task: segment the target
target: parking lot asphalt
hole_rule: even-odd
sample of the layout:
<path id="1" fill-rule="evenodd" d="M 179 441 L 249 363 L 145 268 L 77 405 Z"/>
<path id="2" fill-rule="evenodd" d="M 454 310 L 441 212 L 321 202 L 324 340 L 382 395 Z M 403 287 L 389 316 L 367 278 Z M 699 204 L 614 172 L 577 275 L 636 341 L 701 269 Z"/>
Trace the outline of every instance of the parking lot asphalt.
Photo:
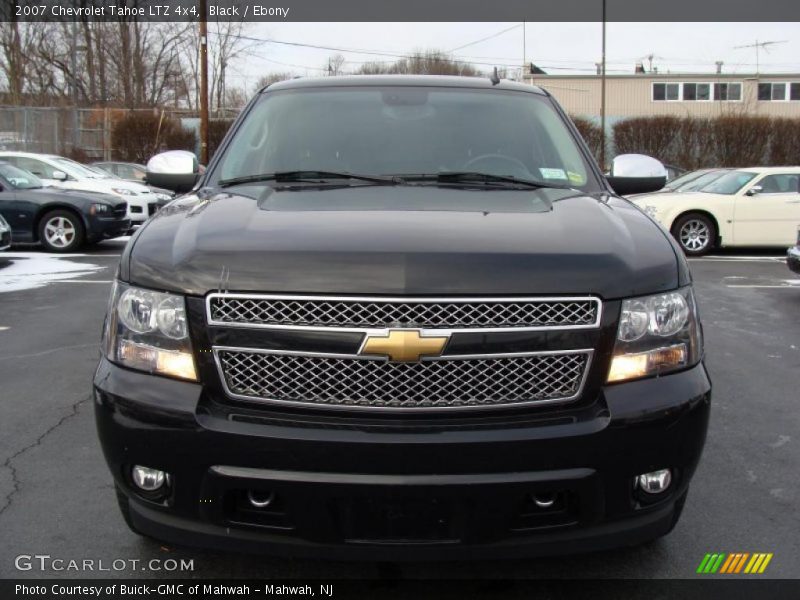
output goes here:
<path id="1" fill-rule="evenodd" d="M 198 577 L 341 578 L 382 577 L 389 567 L 393 577 L 410 578 L 683 578 L 692 577 L 705 552 L 769 552 L 775 555 L 763 577 L 790 578 L 800 577 L 800 477 L 800 281 L 786 268 L 778 251 L 724 252 L 691 262 L 706 338 L 707 365 L 714 384 L 712 418 L 706 447 L 681 520 L 670 536 L 641 547 L 566 557 L 503 562 L 386 565 L 270 558 L 168 547 L 130 533 L 118 513 L 112 483 L 95 434 L 90 382 L 99 354 L 99 336 L 110 286 L 124 241 L 102 242 L 83 255 L 52 259 L 39 251 L 0 253 L 0 537 L 0 577 Z M 43 554 L 66 560 L 143 561 L 118 571 L 17 571 L 15 556 Z M 193 559 L 194 571 L 180 573 L 147 570 L 143 565 L 153 558 Z M 26 282 L 26 265 L 38 275 Z M 73 269 L 53 271 L 55 263 Z M 4 277 L 12 265 L 17 275 Z"/>

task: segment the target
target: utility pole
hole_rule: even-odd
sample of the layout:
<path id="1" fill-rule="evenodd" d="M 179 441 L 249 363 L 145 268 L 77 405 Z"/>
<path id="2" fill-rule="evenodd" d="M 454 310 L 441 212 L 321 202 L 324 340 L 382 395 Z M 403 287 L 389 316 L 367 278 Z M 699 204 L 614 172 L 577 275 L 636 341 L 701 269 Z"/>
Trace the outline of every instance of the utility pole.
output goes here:
<path id="1" fill-rule="evenodd" d="M 200 46 L 200 54 L 199 58 L 200 62 L 200 163 L 204 165 L 208 165 L 208 129 L 209 119 L 208 96 L 208 72 L 207 31 L 207 0 L 199 0 L 200 8 L 200 22 L 199 26 Z"/>
<path id="2" fill-rule="evenodd" d="M 601 70 L 601 137 L 600 160 L 600 167 L 605 173 L 606 163 L 606 0 L 602 0 L 602 47 Z"/>
<path id="3" fill-rule="evenodd" d="M 77 24 L 74 20 L 71 24 L 71 41 L 70 64 L 71 78 L 70 76 L 71 90 L 71 94 L 73 106 L 72 146 L 73 155 L 80 143 L 78 100 L 77 69 Z"/>
<path id="4" fill-rule="evenodd" d="M 522 63 L 521 76 L 520 80 L 524 83 L 525 77 L 525 71 L 527 62 L 526 55 L 526 23 L 527 22 L 523 21 L 523 58 Z"/>

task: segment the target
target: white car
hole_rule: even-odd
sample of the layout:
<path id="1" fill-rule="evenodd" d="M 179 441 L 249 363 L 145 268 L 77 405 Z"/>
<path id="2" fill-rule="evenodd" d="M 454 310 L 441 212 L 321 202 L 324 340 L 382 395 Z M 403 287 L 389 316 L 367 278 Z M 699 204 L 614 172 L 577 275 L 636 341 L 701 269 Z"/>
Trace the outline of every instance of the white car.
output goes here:
<path id="1" fill-rule="evenodd" d="M 128 204 L 127 215 L 133 226 L 141 225 L 152 214 L 158 210 L 159 198 L 144 185 L 121 180 L 67 158 L 54 155 L 7 151 L 0 151 L 0 159 L 35 174 L 48 186 L 59 188 L 112 194 L 125 200 Z"/>
<path id="2" fill-rule="evenodd" d="M 687 255 L 701 255 L 717 247 L 742 246 L 789 246 L 794 243 L 800 221 L 800 167 L 755 167 L 729 171 L 697 192 L 651 194 L 634 197 L 629 199 L 671 232 Z"/>

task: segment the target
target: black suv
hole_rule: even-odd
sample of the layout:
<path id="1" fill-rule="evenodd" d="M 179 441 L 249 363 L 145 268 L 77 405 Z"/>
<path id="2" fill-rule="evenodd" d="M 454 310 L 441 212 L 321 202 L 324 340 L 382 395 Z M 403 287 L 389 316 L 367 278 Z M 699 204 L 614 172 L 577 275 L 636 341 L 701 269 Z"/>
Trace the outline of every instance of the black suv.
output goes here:
<path id="1" fill-rule="evenodd" d="M 702 333 L 686 260 L 668 232 L 618 194 L 652 191 L 665 183 L 663 165 L 639 155 L 618 156 L 605 179 L 568 117 L 545 90 L 491 79 L 375 76 L 295 80 L 265 87 L 242 112 L 202 177 L 193 154 L 172 151 L 150 159 L 147 178 L 151 184 L 186 192 L 145 224 L 126 247 L 111 297 L 94 389 L 97 426 L 124 518 L 135 532 L 174 543 L 299 555 L 376 560 L 499 557 L 583 551 L 644 542 L 670 532 L 678 519 L 703 448 L 709 415 L 711 387 L 703 361 Z"/>

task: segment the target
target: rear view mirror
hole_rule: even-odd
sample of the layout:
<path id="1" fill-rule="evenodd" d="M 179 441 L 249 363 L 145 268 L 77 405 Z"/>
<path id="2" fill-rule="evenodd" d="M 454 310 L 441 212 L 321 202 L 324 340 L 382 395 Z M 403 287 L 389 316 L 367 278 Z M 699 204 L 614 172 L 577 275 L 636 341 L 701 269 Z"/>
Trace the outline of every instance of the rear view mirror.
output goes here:
<path id="1" fill-rule="evenodd" d="M 199 177 L 199 166 L 197 158 L 193 153 L 182 150 L 175 150 L 161 153 L 154 156 L 147 163 L 146 181 L 148 185 L 167 189 L 179 193 L 184 193 L 190 191 Z"/>
<path id="2" fill-rule="evenodd" d="M 763 187 L 759 185 L 755 185 L 749 189 L 746 193 L 747 196 L 753 196 L 758 194 L 762 192 L 763 191 Z"/>
<path id="3" fill-rule="evenodd" d="M 612 163 L 611 173 L 607 177 L 608 182 L 617 194 L 624 195 L 657 191 L 663 188 L 667 180 L 667 171 L 661 162 L 649 156 L 636 154 L 625 154 L 615 157 Z"/>
<path id="4" fill-rule="evenodd" d="M 68 177 L 66 173 L 62 171 L 58 170 L 54 170 L 52 173 L 52 179 L 54 179 L 60 181 L 66 181 Z"/>

